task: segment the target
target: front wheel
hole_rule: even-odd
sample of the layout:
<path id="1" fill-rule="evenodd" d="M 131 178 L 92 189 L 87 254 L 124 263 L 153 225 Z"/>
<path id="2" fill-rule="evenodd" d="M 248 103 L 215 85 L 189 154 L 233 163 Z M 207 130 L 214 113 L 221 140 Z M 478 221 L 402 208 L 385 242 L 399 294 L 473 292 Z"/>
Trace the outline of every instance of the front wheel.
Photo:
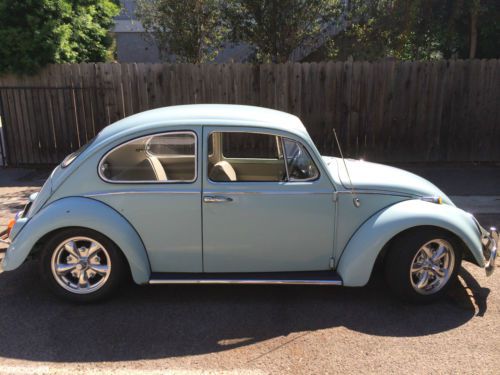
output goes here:
<path id="1" fill-rule="evenodd" d="M 433 301 L 442 297 L 455 279 L 459 271 L 462 256 L 461 251 L 461 246 L 458 240 L 448 232 L 433 228 L 416 228 L 400 235 L 390 245 L 385 264 L 386 278 L 388 285 L 397 296 L 409 301 L 423 303 Z"/>
<path id="2" fill-rule="evenodd" d="M 84 228 L 68 228 L 57 233 L 48 240 L 43 247 L 40 262 L 40 270 L 42 278 L 46 284 L 56 295 L 72 301 L 81 302 L 90 302 L 100 300 L 109 296 L 119 284 L 124 274 L 125 262 L 119 249 L 113 242 L 99 232 Z"/>

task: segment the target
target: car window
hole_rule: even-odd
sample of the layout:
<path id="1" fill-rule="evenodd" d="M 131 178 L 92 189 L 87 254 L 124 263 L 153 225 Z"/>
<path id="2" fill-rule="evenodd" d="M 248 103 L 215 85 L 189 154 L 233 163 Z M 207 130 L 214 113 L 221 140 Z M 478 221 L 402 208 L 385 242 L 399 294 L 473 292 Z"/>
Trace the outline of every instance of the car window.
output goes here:
<path id="1" fill-rule="evenodd" d="M 213 154 L 208 156 L 208 176 L 211 181 L 218 182 L 275 182 L 286 181 L 287 177 L 284 159 L 279 150 L 280 137 L 273 135 L 261 133 L 239 132 L 215 132 L 210 134 L 207 144 L 215 146 L 212 139 L 215 137 L 221 141 L 220 149 L 213 150 Z"/>
<path id="2" fill-rule="evenodd" d="M 99 172 L 102 178 L 111 182 L 193 182 L 196 178 L 196 135 L 191 132 L 172 132 L 139 138 L 119 146 L 107 154 L 100 163 Z"/>
<path id="3" fill-rule="evenodd" d="M 90 140 L 84 145 L 74 152 L 70 154 L 62 161 L 61 166 L 62 168 L 66 168 L 68 166 L 81 154 L 92 144 L 95 139 L 95 137 Z"/>
<path id="4" fill-rule="evenodd" d="M 300 181 L 313 180 L 319 178 L 319 172 L 311 157 L 303 145 L 298 142 L 288 138 L 283 138 L 283 142 L 287 163 L 288 176 L 290 181 Z"/>
<path id="5" fill-rule="evenodd" d="M 278 159 L 277 137 L 272 135 L 259 133 L 231 132 L 224 132 L 222 135 L 222 147 L 224 158 L 252 158 L 256 159 L 260 158 L 265 159 Z"/>

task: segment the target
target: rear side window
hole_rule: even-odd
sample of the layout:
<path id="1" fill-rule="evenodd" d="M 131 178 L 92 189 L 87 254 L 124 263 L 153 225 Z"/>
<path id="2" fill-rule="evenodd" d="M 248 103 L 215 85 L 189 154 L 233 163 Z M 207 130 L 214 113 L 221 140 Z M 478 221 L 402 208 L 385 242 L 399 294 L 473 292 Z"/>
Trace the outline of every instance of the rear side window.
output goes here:
<path id="1" fill-rule="evenodd" d="M 170 132 L 136 139 L 119 146 L 107 154 L 102 160 L 99 166 L 100 177 L 109 182 L 135 183 L 162 182 L 193 182 L 196 178 L 196 135 L 192 132 Z"/>

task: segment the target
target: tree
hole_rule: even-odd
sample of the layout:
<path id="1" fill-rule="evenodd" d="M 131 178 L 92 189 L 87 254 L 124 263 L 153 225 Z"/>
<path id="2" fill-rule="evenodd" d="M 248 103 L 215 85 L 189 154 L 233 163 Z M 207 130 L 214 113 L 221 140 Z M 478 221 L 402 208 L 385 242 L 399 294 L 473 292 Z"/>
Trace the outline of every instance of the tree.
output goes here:
<path id="1" fill-rule="evenodd" d="M 227 29 L 221 15 L 220 0 L 139 0 L 137 4 L 136 15 L 150 36 L 150 40 L 159 48 L 161 58 L 165 60 L 173 57 L 175 61 L 195 63 L 210 61 L 216 56 L 224 40 Z"/>
<path id="2" fill-rule="evenodd" d="M 326 57 L 341 59 L 352 56 L 356 59 L 375 59 L 387 57 L 393 57 L 404 60 L 411 60 L 449 58 L 498 58 L 500 49 L 500 3 L 496 0 L 351 0 L 344 11 L 347 15 L 350 25 L 345 32 L 330 40 L 325 46 L 323 53 Z"/>
<path id="3" fill-rule="evenodd" d="M 90 61 L 105 61 L 109 55 L 109 49 L 113 41 L 109 34 L 109 29 L 113 24 L 113 18 L 119 11 L 119 7 L 112 0 L 0 0 L 0 72 L 33 73 L 42 66 L 51 63 L 64 63 Z"/>
<path id="4" fill-rule="evenodd" d="M 283 62 L 288 61 L 291 55 L 295 50 L 308 44 L 314 44 L 316 39 L 332 21 L 339 17 L 339 0 L 234 0 L 226 3 L 224 10 L 232 31 L 232 40 L 248 43 L 256 50 L 256 60 L 260 62 Z"/>

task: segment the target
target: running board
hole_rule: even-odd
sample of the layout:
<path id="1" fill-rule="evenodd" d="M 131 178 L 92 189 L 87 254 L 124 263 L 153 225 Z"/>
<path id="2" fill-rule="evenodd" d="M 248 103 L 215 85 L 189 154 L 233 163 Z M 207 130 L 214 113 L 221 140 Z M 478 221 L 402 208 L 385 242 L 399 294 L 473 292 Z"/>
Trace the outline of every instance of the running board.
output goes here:
<path id="1" fill-rule="evenodd" d="M 169 273 L 153 273 L 148 284 L 236 284 L 259 285 L 279 284 L 282 285 L 317 285 L 342 286 L 342 280 L 338 274 L 330 271 L 322 271 L 318 272 L 287 272 L 265 273 Z"/>

